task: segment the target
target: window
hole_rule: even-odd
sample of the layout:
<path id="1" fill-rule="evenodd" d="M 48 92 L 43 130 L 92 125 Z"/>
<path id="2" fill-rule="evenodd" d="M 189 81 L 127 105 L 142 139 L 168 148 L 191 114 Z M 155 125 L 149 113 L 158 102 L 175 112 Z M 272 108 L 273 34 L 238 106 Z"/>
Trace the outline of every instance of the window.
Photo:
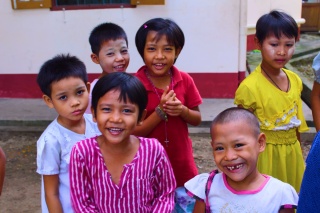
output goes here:
<path id="1" fill-rule="evenodd" d="M 109 8 L 128 8 L 132 7 L 133 9 L 137 5 L 164 5 L 166 0 L 11 0 L 13 9 L 21 9 L 44 8 L 49 8 L 52 10 L 65 10 L 86 9 Z"/>

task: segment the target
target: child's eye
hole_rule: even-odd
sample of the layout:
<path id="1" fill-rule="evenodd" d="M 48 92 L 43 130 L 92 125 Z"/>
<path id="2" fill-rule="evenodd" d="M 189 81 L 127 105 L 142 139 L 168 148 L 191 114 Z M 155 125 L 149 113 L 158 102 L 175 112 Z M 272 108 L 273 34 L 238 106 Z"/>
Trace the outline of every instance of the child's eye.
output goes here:
<path id="1" fill-rule="evenodd" d="M 155 48 L 153 47 L 148 47 L 147 50 L 150 51 L 155 51 Z"/>
<path id="2" fill-rule="evenodd" d="M 112 110 L 108 107 L 105 107 L 101 109 L 103 112 L 110 112 Z"/>
<path id="3" fill-rule="evenodd" d="M 224 150 L 223 147 L 216 147 L 215 146 L 214 151 L 220 151 Z"/>
<path id="4" fill-rule="evenodd" d="M 271 43 L 271 46 L 275 47 L 279 45 L 275 43 Z"/>
<path id="5" fill-rule="evenodd" d="M 127 51 L 129 50 L 125 49 L 120 52 L 123 54 L 127 54 L 129 52 Z"/>
<path id="6" fill-rule="evenodd" d="M 84 90 L 79 90 L 77 93 L 77 95 L 82 95 L 84 92 Z"/>
<path id="7" fill-rule="evenodd" d="M 238 143 L 239 144 L 235 144 L 235 148 L 239 148 L 243 146 L 244 146 L 244 144 Z"/>
<path id="8" fill-rule="evenodd" d="M 290 47 L 294 46 L 294 44 L 288 44 L 285 46 Z"/>
<path id="9" fill-rule="evenodd" d="M 64 95 L 60 97 L 59 96 L 59 100 L 66 100 L 67 98 L 68 97 Z"/>
<path id="10" fill-rule="evenodd" d="M 169 47 L 165 48 L 165 51 L 172 51 L 174 49 L 172 47 Z"/>
<path id="11" fill-rule="evenodd" d="M 123 112 L 126 113 L 131 113 L 133 111 L 130 109 L 123 109 Z"/>
<path id="12" fill-rule="evenodd" d="M 114 55 L 114 53 L 112 52 L 110 53 L 105 54 L 110 57 Z"/>

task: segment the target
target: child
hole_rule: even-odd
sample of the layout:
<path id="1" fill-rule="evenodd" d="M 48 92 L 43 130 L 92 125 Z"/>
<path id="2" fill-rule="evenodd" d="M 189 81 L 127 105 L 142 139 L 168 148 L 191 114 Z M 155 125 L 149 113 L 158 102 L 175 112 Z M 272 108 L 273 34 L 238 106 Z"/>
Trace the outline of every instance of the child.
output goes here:
<path id="1" fill-rule="evenodd" d="M 299 200 L 297 212 L 300 213 L 304 213 L 315 212 L 319 211 L 320 205 L 318 199 L 320 196 L 320 163 L 319 165 L 320 159 L 320 123 L 320 111 L 319 113 L 320 105 L 320 53 L 314 58 L 312 67 L 315 73 L 315 79 L 311 95 L 312 107 L 312 112 L 315 125 L 317 132 L 318 132 L 312 143 L 312 145 L 306 160 L 306 167 L 302 181 L 300 194 L 299 195 Z"/>
<path id="2" fill-rule="evenodd" d="M 222 112 L 213 120 L 210 130 L 211 135 L 214 160 L 221 173 L 217 171 L 198 175 L 185 184 L 186 189 L 189 195 L 193 196 L 197 199 L 193 213 L 214 212 L 263 212 L 267 213 L 284 212 L 293 212 L 298 202 L 298 196 L 293 187 L 286 183 L 267 175 L 261 174 L 258 170 L 256 166 L 259 154 L 265 150 L 266 137 L 264 133 L 260 133 L 259 123 L 256 117 L 250 111 L 243 109 L 234 107 L 226 109 Z"/>
<path id="3" fill-rule="evenodd" d="M 314 58 L 313 63 L 313 65 L 312 66 L 315 73 L 315 79 L 312 90 L 311 95 L 311 102 L 312 108 L 313 120 L 315 124 L 316 131 L 319 131 L 320 129 L 320 87 L 320 53 Z"/>
<path id="4" fill-rule="evenodd" d="M 42 213 L 47 212 L 63 212 L 67 213 L 72 212 L 69 185 L 69 163 L 71 148 L 77 141 L 100 134 L 98 128 L 92 120 L 92 116 L 84 114 L 88 104 L 88 91 L 89 83 L 87 80 L 87 73 L 84 63 L 74 56 L 60 54 L 45 62 L 41 68 L 37 78 L 37 82 L 43 93 L 43 99 L 49 108 L 53 108 L 57 111 L 58 116 L 45 130 L 37 142 L 37 172 L 42 175 L 42 186 L 41 193 Z"/>
<path id="5" fill-rule="evenodd" d="M 148 92 L 148 99 L 146 119 L 141 126 L 136 127 L 134 134 L 158 139 L 164 147 L 168 155 L 173 168 L 178 187 L 176 191 L 176 195 L 175 200 L 177 204 L 176 211 L 180 210 L 179 203 L 190 203 L 189 207 L 185 206 L 182 208 L 193 208 L 194 201 L 192 202 L 183 189 L 183 184 L 198 173 L 193 157 L 192 144 L 188 131 L 188 124 L 198 126 L 201 121 L 201 115 L 199 110 L 199 106 L 202 102 L 201 97 L 196 87 L 192 78 L 186 73 L 179 70 L 173 65 L 178 57 L 184 45 L 184 34 L 178 25 L 170 19 L 155 18 L 146 22 L 138 29 L 135 39 L 137 49 L 145 64 L 137 71 L 136 76 L 142 81 Z"/>
<path id="6" fill-rule="evenodd" d="M 2 189 L 4 181 L 5 173 L 6 158 L 5 154 L 0 146 L 0 197 L 1 195 Z"/>
<path id="7" fill-rule="evenodd" d="M 260 123 L 261 131 L 265 134 L 267 139 L 265 151 L 259 156 L 258 165 L 258 170 L 262 173 L 272 176 L 290 184 L 299 192 L 305 165 L 299 141 L 300 137 L 299 132 L 307 131 L 308 128 L 303 115 L 302 107 L 301 92 L 303 87 L 301 79 L 293 72 L 283 68 L 293 55 L 298 34 L 298 28 L 294 19 L 286 13 L 277 11 L 273 11 L 260 17 L 256 25 L 256 31 L 255 42 L 262 55 L 262 62 L 240 85 L 235 94 L 235 99 L 234 103 L 239 106 L 250 110 L 256 115 Z"/>
<path id="8" fill-rule="evenodd" d="M 165 151 L 161 145 L 156 139 L 140 138 L 132 135 L 133 130 L 137 125 L 141 125 L 146 113 L 147 93 L 141 82 L 135 77 L 129 74 L 117 72 L 101 77 L 97 83 L 92 93 L 92 114 L 102 134 L 101 136 L 95 137 L 78 142 L 73 148 L 71 153 L 70 168 L 70 177 L 71 195 L 73 206 L 75 211 L 80 213 L 85 212 L 124 212 L 128 213 L 133 212 L 152 212 L 171 213 L 174 203 L 174 190 L 176 185 L 173 172 Z"/>
<path id="9" fill-rule="evenodd" d="M 102 74 L 98 77 L 100 78 L 104 75 L 114 72 L 125 72 L 129 64 L 130 56 L 128 50 L 128 43 L 127 36 L 124 30 L 119 26 L 113 23 L 107 23 L 103 23 L 95 27 L 92 31 L 89 38 L 89 42 L 92 50 L 91 58 L 93 62 L 100 65 L 102 69 Z M 94 79 L 91 85 L 89 100 L 89 104 L 87 108 L 86 113 L 91 113 L 91 93 L 98 79 Z"/>
<path id="10" fill-rule="evenodd" d="M 299 195 L 299 199 L 297 213 L 303 213 L 318 212 L 320 207 L 319 199 L 320 195 L 320 166 L 319 161 L 320 163 L 320 130 L 315 137 L 308 155 L 306 161 L 306 167 L 303 178 Z"/>

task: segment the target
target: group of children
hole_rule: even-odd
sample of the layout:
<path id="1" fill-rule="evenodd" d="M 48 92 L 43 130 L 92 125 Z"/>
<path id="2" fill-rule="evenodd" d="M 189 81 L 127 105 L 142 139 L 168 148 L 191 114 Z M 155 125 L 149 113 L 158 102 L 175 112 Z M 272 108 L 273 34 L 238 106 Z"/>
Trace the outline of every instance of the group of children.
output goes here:
<path id="1" fill-rule="evenodd" d="M 137 49 L 145 64 L 133 75 L 125 73 L 130 60 L 127 37 L 122 28 L 112 23 L 105 23 L 98 26 L 91 32 L 89 40 L 92 49 L 91 60 L 102 67 L 102 75 L 90 84 L 84 64 L 74 56 L 66 55 L 59 55 L 45 62 L 40 70 L 37 81 L 43 93 L 43 98 L 48 107 L 53 108 L 58 112 L 58 116 L 47 128 L 37 142 L 37 172 L 42 175 L 42 212 L 206 212 L 293 212 L 298 203 L 298 194 L 304 170 L 304 162 L 299 140 L 299 133 L 308 130 L 303 116 L 301 99 L 302 83 L 298 76 L 289 70 L 283 68 L 293 55 L 295 43 L 298 37 L 298 28 L 293 18 L 283 12 L 273 11 L 262 16 L 257 23 L 255 41 L 262 54 L 262 63 L 240 84 L 235 96 L 235 107 L 224 110 L 213 120 L 210 130 L 214 160 L 219 170 L 199 175 L 193 158 L 192 143 L 188 131 L 188 124 L 199 125 L 201 121 L 201 114 L 199 109 L 202 99 L 192 78 L 186 73 L 179 70 L 174 64 L 183 48 L 185 40 L 183 30 L 171 19 L 154 18 L 141 25 L 136 34 L 135 41 Z"/>

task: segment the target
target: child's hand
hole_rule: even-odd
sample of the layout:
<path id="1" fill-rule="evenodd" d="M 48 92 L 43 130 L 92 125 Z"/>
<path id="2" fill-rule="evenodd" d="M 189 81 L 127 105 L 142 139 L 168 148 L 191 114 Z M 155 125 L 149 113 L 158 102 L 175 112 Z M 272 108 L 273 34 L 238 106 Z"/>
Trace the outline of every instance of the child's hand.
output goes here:
<path id="1" fill-rule="evenodd" d="M 183 105 L 180 100 L 176 97 L 173 99 L 171 99 L 166 102 L 163 106 L 163 108 L 166 113 L 171 116 L 180 116 L 182 114 L 184 106 Z"/>
<path id="2" fill-rule="evenodd" d="M 167 86 L 162 95 L 161 98 L 159 105 L 160 105 L 161 109 L 164 109 L 164 105 L 169 101 L 175 100 L 176 99 L 176 95 L 173 90 L 170 90 L 169 92 L 169 86 Z"/>

